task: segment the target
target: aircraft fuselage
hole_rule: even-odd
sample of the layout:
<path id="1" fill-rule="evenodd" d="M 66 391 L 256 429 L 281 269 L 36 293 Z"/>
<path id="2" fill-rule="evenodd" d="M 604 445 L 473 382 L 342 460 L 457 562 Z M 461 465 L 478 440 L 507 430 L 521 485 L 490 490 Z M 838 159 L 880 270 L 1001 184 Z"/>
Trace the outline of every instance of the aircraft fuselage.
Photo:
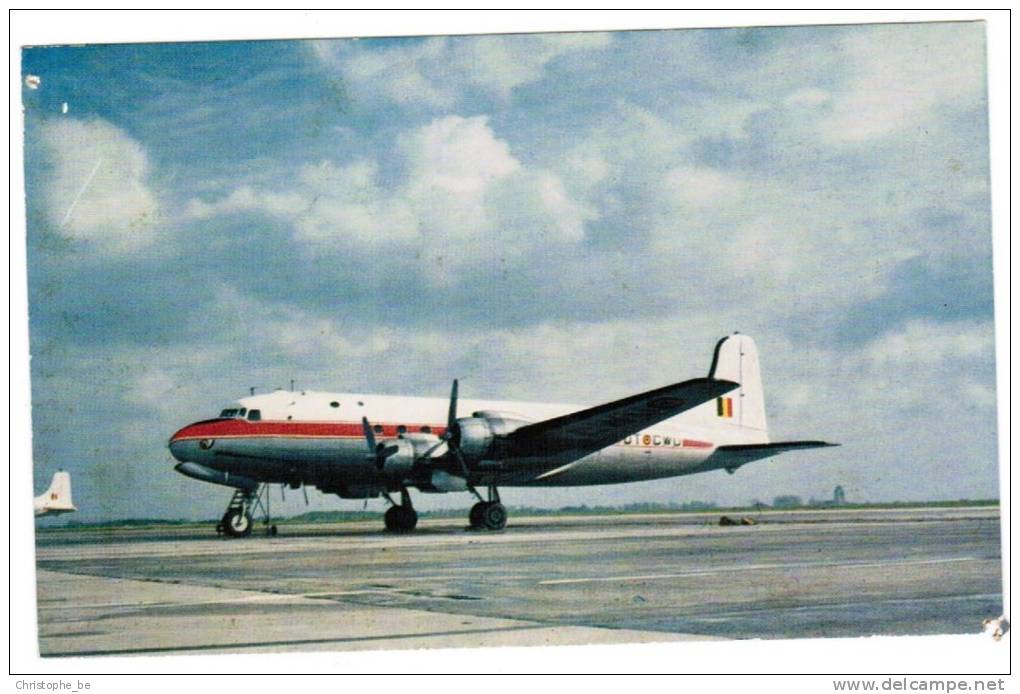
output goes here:
<path id="1" fill-rule="evenodd" d="M 223 412 L 226 416 L 190 424 L 174 434 L 169 444 L 173 456 L 183 463 L 193 463 L 228 475 L 226 483 L 240 478 L 273 483 L 310 484 L 345 497 L 376 496 L 380 490 L 399 488 L 393 479 L 379 469 L 368 454 L 361 417 L 371 420 L 377 439 L 384 441 L 404 437 L 439 438 L 446 432 L 446 399 L 281 390 L 242 399 Z M 683 475 L 726 466 L 712 459 L 717 445 L 708 429 L 685 423 L 683 414 L 537 477 L 519 459 L 513 470 L 504 469 L 500 460 L 482 460 L 472 467 L 472 485 L 528 486 L 573 486 L 629 482 Z M 496 413 L 514 421 L 533 422 L 577 411 L 579 406 L 518 402 L 461 400 L 460 411 Z M 423 492 L 455 491 L 459 489 L 436 488 L 423 476 L 417 485 Z M 538 458 L 532 461 L 537 468 L 549 468 L 549 462 Z"/>

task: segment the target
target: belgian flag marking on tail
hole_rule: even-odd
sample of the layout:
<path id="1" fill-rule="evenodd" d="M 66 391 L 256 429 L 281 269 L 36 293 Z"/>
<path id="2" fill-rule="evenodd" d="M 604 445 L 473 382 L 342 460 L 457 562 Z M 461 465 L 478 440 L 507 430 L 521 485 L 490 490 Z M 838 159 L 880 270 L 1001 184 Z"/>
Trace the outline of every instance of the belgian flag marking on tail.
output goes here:
<path id="1" fill-rule="evenodd" d="M 728 397 L 719 397 L 717 400 L 717 416 L 727 418 L 733 418 L 733 405 L 732 398 Z"/>

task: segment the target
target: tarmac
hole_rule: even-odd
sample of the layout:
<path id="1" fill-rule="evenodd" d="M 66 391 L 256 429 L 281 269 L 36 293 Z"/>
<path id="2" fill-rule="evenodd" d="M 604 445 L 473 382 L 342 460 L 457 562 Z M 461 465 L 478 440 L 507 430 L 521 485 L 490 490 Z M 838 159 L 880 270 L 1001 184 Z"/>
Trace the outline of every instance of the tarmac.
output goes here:
<path id="1" fill-rule="evenodd" d="M 49 656 L 262 652 L 629 643 L 716 639 L 830 637 L 981 632 L 982 619 L 1002 614 L 1002 586 L 999 513 L 997 507 L 940 508 L 755 513 L 756 525 L 719 526 L 720 514 L 661 514 L 514 518 L 504 532 L 467 531 L 462 519 L 425 519 L 412 534 L 392 535 L 380 531 L 381 522 L 280 526 L 280 535 L 233 540 L 217 537 L 210 526 L 48 530 L 37 532 L 37 586 L 40 653 Z"/>

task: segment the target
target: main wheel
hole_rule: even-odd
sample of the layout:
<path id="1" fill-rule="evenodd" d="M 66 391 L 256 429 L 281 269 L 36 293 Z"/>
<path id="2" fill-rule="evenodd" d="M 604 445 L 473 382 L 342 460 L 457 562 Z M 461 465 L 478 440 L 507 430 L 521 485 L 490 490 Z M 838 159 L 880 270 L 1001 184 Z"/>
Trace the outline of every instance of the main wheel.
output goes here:
<path id="1" fill-rule="evenodd" d="M 393 506 L 387 510 L 384 516 L 384 521 L 387 531 L 394 532 L 405 532 L 415 529 L 418 518 L 417 514 L 412 507 L 400 506 Z"/>
<path id="2" fill-rule="evenodd" d="M 392 506 L 384 513 L 384 523 L 387 531 L 392 532 L 399 530 L 399 519 L 400 513 L 399 509 L 402 507 L 396 506 Z"/>
<path id="3" fill-rule="evenodd" d="M 469 520 L 471 528 L 479 528 L 483 527 L 483 517 L 485 509 L 488 504 L 487 502 L 478 502 L 472 506 L 469 512 Z"/>
<path id="4" fill-rule="evenodd" d="M 416 527 L 418 519 L 418 515 L 413 508 L 401 506 L 400 508 L 404 509 L 401 515 L 401 530 L 406 531 L 411 531 Z"/>
<path id="5" fill-rule="evenodd" d="M 505 507 L 500 503 L 493 503 L 491 502 L 487 504 L 482 513 L 482 520 L 485 528 L 489 530 L 501 530 L 505 528 L 507 520 L 507 513 Z"/>
<path id="6" fill-rule="evenodd" d="M 253 522 L 250 515 L 238 509 L 229 511 L 224 517 L 223 522 L 223 528 L 225 533 L 232 537 L 245 537 L 251 534 Z"/>

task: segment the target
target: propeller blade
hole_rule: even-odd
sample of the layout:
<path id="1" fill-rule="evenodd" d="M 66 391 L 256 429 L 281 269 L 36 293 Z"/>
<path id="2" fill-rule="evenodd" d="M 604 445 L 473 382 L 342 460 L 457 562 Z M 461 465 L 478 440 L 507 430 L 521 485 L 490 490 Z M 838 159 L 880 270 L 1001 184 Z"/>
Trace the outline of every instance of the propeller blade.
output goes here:
<path id="1" fill-rule="evenodd" d="M 307 507 L 308 503 L 309 504 L 307 492 L 307 487 L 304 485 L 302 485 L 302 490 L 304 495 L 304 499 Z"/>
<path id="2" fill-rule="evenodd" d="M 362 420 L 364 436 L 365 436 L 370 453 L 374 455 L 376 451 L 376 442 L 374 432 L 366 416 Z"/>
<path id="3" fill-rule="evenodd" d="M 281 484 L 281 501 L 285 502 L 285 490 L 286 484 Z"/>
<path id="4" fill-rule="evenodd" d="M 458 385 L 458 380 L 454 379 L 452 387 L 447 422 L 447 434 L 451 433 L 456 423 L 457 415 Z"/>
<path id="5" fill-rule="evenodd" d="M 448 451 L 452 453 L 458 464 L 461 472 L 466 481 L 469 477 L 469 473 L 467 465 L 462 453 L 456 440 L 457 418 L 457 405 L 459 384 L 457 379 L 454 379 L 452 386 L 446 431 L 442 437 L 443 441 L 447 443 Z M 438 445 L 429 450 L 430 454 Z"/>
<path id="6" fill-rule="evenodd" d="M 465 460 L 459 448 L 455 446 L 450 446 L 454 453 L 454 456 L 458 462 L 465 481 L 469 480 L 469 473 L 467 465 Z"/>

